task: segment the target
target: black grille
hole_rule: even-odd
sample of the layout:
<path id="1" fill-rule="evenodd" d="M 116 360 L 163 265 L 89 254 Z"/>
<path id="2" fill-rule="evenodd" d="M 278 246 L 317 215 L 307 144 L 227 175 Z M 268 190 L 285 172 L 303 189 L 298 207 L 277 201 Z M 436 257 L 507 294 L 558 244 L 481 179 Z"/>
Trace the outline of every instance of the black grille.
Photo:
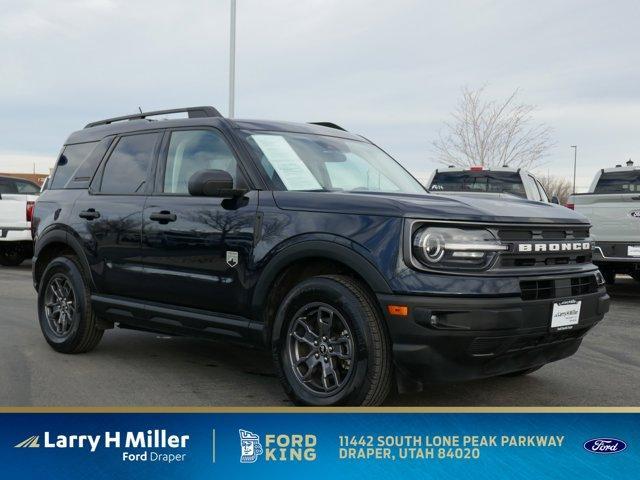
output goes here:
<path id="1" fill-rule="evenodd" d="M 523 227 L 511 227 L 509 228 L 502 228 L 497 231 L 498 238 L 504 241 L 518 241 L 541 240 L 564 240 L 583 239 L 589 236 L 589 227 L 543 227 L 539 228 Z"/>
<path id="2" fill-rule="evenodd" d="M 550 299 L 571 296 L 584 295 L 597 292 L 598 287 L 596 279 L 594 275 L 557 279 L 527 280 L 520 282 L 521 294 L 521 298 L 526 301 Z"/>
<path id="3" fill-rule="evenodd" d="M 500 255 L 494 268 L 528 268 L 538 267 L 582 264 L 592 262 L 592 251 L 579 251 L 517 252 L 519 242 L 552 242 L 572 241 L 579 242 L 589 239 L 589 226 L 533 227 L 510 227 L 498 228 L 495 233 L 500 240 L 506 243 L 513 242 L 509 251 Z"/>
<path id="4" fill-rule="evenodd" d="M 480 337 L 475 339 L 469 348 L 469 354 L 476 356 L 493 356 L 508 353 L 512 353 L 539 347 L 542 347 L 556 343 L 570 341 L 580 339 L 586 332 L 586 328 L 562 332 L 549 332 L 541 334 L 535 334 L 517 337 Z"/>

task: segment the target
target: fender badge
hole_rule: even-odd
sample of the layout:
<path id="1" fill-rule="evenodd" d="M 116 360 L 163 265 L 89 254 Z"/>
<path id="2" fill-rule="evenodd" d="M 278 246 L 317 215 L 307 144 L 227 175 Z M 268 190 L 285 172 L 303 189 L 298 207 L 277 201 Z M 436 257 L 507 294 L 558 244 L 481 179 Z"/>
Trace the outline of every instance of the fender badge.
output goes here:
<path id="1" fill-rule="evenodd" d="M 640 219 L 640 210 L 633 210 L 635 211 L 631 211 L 629 214 L 631 217 Z"/>
<path id="2" fill-rule="evenodd" d="M 234 268 L 238 265 L 238 261 L 239 257 L 237 251 L 227 251 L 226 254 L 226 262 L 230 267 Z"/>

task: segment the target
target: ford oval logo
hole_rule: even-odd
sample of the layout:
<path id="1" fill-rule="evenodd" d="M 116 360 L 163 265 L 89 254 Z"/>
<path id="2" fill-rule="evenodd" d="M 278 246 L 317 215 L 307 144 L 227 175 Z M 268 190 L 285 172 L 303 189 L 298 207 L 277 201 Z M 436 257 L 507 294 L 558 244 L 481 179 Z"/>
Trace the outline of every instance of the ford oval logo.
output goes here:
<path id="1" fill-rule="evenodd" d="M 612 438 L 597 438 L 588 441 L 584 443 L 584 449 L 590 452 L 600 454 L 610 454 L 619 453 L 627 449 L 627 445 L 624 441 Z"/>
<path id="2" fill-rule="evenodd" d="M 634 210 L 629 213 L 630 216 L 636 218 L 640 219 L 640 210 Z"/>

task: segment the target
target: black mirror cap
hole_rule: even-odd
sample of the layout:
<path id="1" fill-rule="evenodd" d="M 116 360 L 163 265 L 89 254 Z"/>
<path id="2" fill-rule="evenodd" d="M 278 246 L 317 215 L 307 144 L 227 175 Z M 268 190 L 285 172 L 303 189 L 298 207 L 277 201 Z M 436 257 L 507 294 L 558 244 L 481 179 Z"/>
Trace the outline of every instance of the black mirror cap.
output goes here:
<path id="1" fill-rule="evenodd" d="M 189 194 L 193 196 L 203 196 L 225 198 L 231 198 L 244 195 L 247 190 L 237 189 L 233 189 L 233 178 L 228 172 L 221 170 L 215 170 L 201 170 L 192 175 L 189 181 L 188 186 Z"/>
<path id="2" fill-rule="evenodd" d="M 556 204 L 560 204 L 560 202 L 558 196 L 554 195 L 553 197 L 552 195 L 551 203 Z"/>

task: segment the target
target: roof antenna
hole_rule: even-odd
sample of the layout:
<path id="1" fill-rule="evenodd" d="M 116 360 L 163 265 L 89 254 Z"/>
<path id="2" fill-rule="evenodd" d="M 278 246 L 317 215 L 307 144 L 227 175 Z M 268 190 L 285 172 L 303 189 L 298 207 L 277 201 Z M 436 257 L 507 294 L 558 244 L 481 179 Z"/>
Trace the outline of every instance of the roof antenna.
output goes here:
<path id="1" fill-rule="evenodd" d="M 138 107 L 140 114 L 143 114 L 143 112 L 140 105 L 139 107 L 138 105 Z"/>

